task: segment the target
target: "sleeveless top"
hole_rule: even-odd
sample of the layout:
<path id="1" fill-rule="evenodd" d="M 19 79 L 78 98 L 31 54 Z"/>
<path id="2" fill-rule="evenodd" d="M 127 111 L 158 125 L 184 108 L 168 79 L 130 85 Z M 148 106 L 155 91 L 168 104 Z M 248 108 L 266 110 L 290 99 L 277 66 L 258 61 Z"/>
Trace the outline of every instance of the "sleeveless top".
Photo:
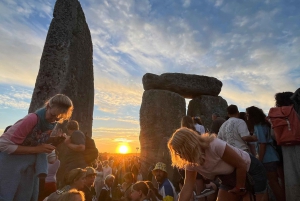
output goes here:
<path id="1" fill-rule="evenodd" d="M 42 108 L 38 110 L 34 113 L 38 116 L 38 120 L 37 123 L 33 129 L 30 134 L 27 135 L 27 136 L 21 145 L 26 146 L 36 146 L 40 144 L 45 143 L 47 142 L 50 136 L 50 135 L 56 124 L 57 123 L 49 123 L 45 118 L 46 108 Z"/>

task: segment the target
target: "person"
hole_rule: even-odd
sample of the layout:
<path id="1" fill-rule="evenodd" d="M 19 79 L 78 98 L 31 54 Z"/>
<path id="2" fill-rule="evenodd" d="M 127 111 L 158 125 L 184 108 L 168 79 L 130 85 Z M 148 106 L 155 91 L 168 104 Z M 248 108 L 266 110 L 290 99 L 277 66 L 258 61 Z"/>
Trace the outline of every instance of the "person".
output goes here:
<path id="1" fill-rule="evenodd" d="M 103 178 L 106 178 L 106 176 L 112 174 L 112 169 L 109 165 L 109 163 L 106 159 L 104 162 L 103 160 L 103 169 L 102 167 L 103 171 Z"/>
<path id="2" fill-rule="evenodd" d="M 59 201 L 85 201 L 84 194 L 82 191 L 78 191 L 78 190 L 73 189 L 63 194 L 58 200 Z"/>
<path id="3" fill-rule="evenodd" d="M 263 164 L 266 170 L 267 174 L 268 182 L 276 198 L 276 200 L 280 200 L 285 201 L 284 188 L 280 187 L 278 173 L 277 175 L 278 169 L 279 157 L 273 145 L 273 141 L 271 135 L 270 124 L 266 120 L 266 116 L 262 110 L 262 109 L 252 106 L 250 107 L 246 108 L 246 112 L 248 120 L 254 125 L 254 134 L 257 136 L 258 140 L 257 150 L 259 158 L 258 158 Z"/>
<path id="4" fill-rule="evenodd" d="M 197 132 L 198 132 L 195 127 L 193 120 L 190 116 L 183 116 L 181 120 L 181 127 L 186 127 L 191 129 Z M 201 134 L 200 132 L 199 134 Z"/>
<path id="5" fill-rule="evenodd" d="M 47 201 L 56 201 L 65 193 L 73 189 L 78 190 L 83 189 L 85 184 L 86 178 L 86 169 L 76 168 L 69 172 L 66 178 L 66 186 L 65 186 L 61 189 L 60 189 L 53 193 L 48 196 Z"/>
<path id="6" fill-rule="evenodd" d="M 204 134 L 205 132 L 205 127 L 203 125 L 200 117 L 193 117 L 193 120 L 195 128 L 200 134 Z"/>
<path id="7" fill-rule="evenodd" d="M 101 161 L 99 161 L 98 164 L 96 171 L 97 175 L 96 176 L 95 183 L 96 197 L 98 198 L 100 194 L 100 192 L 102 188 L 104 185 L 104 183 L 103 170 Z"/>
<path id="8" fill-rule="evenodd" d="M 220 128 L 218 135 L 218 138 L 226 142 L 231 145 L 244 151 L 249 152 L 249 148 L 246 142 L 257 141 L 257 139 L 255 135 L 251 136 L 249 132 L 248 128 L 245 122 L 241 119 L 239 119 L 239 113 L 238 109 L 236 105 L 229 105 L 227 109 L 228 116 L 231 117 L 225 122 L 224 122 Z"/>
<path id="9" fill-rule="evenodd" d="M 212 115 L 212 122 L 213 120 L 211 127 L 210 133 L 218 134 L 219 130 L 222 125 L 226 120 L 224 118 L 220 117 L 219 113 L 215 112 Z"/>
<path id="10" fill-rule="evenodd" d="M 134 176 L 132 172 L 127 172 L 124 176 L 124 178 L 123 176 L 124 181 L 121 187 L 123 193 L 123 197 L 120 199 L 124 200 L 129 201 L 131 200 L 130 196 L 131 188 L 134 183 Z"/>
<path id="11" fill-rule="evenodd" d="M 139 162 L 138 157 L 134 157 L 133 159 L 133 163 L 131 169 L 132 174 L 133 172 L 134 178 L 135 183 L 137 180 L 137 178 L 140 172 L 141 167 L 141 163 Z"/>
<path id="12" fill-rule="evenodd" d="M 208 135 L 210 134 L 199 135 L 192 130 L 187 128 L 180 128 L 174 132 L 168 143 L 168 147 L 171 154 L 172 165 L 181 168 L 185 167 L 185 179 L 183 187 L 179 197 L 179 201 L 189 200 L 192 193 L 194 184 L 196 180 L 196 173 L 198 172 L 205 177 L 212 180 L 217 176 L 222 182 L 218 194 L 218 201 L 231 201 L 243 199 L 246 200 L 250 195 L 246 186 L 246 175 L 249 174 L 254 182 L 254 190 L 257 201 L 262 201 L 266 190 L 267 181 L 265 169 L 264 168 L 260 161 L 250 154 L 230 145 L 216 137 L 216 135 Z"/>
<path id="13" fill-rule="evenodd" d="M 247 120 L 246 112 L 239 112 L 239 117 L 237 118 L 243 119 L 241 120 L 245 121 L 246 124 L 249 131 L 250 135 L 253 135 L 254 130 L 254 126 Z M 256 142 L 247 142 L 247 144 L 249 148 L 250 153 L 254 156 L 258 155 L 257 154 L 256 149 Z"/>
<path id="14" fill-rule="evenodd" d="M 166 164 L 165 164 L 161 162 L 157 162 L 152 172 L 158 184 L 159 194 L 162 195 L 163 199 L 161 200 L 166 201 L 176 201 L 177 199 L 177 194 L 174 187 L 172 183 L 168 178 L 168 176 L 166 168 Z M 193 186 L 195 183 L 194 181 Z"/>
<path id="15" fill-rule="evenodd" d="M 158 189 L 154 187 L 153 183 L 150 181 L 145 181 L 149 188 L 149 191 L 147 196 L 147 200 L 156 201 L 162 200 L 163 199 L 162 195 L 159 194 Z"/>
<path id="16" fill-rule="evenodd" d="M 300 195 L 300 190 L 299 192 L 300 184 L 300 163 L 297 161 L 300 161 L 300 145 L 293 145 L 289 146 L 281 146 L 283 158 L 284 179 L 286 198 L 286 200 L 295 200 L 299 199 Z M 289 106 L 294 105 L 294 109 L 295 109 L 295 105 L 299 104 L 299 98 L 297 103 L 296 99 L 294 102 L 291 98 L 296 96 L 299 92 L 299 90 L 298 89 L 295 93 L 291 92 L 284 92 L 276 93 L 275 96 L 275 106 L 278 107 Z M 279 168 L 281 168 L 280 165 Z M 282 175 L 281 178 L 283 177 Z"/>
<path id="17" fill-rule="evenodd" d="M 79 130 L 79 125 L 77 121 L 73 120 L 72 120 L 68 122 L 67 127 L 68 135 L 65 140 L 65 145 L 66 145 L 68 149 L 67 150 L 65 162 L 66 164 L 65 168 L 67 172 L 75 168 L 83 168 L 87 167 L 87 165 L 85 161 L 83 153 L 85 149 L 85 137 L 84 133 Z"/>
<path id="18" fill-rule="evenodd" d="M 113 185 L 115 177 L 114 176 L 110 174 L 111 175 L 107 175 L 105 179 L 103 188 L 102 188 L 99 196 L 98 201 L 112 201 L 112 195 L 111 188 Z"/>
<path id="19" fill-rule="evenodd" d="M 196 129 L 193 119 L 189 116 L 183 116 L 181 122 L 181 127 L 185 127 L 190 129 L 200 134 Z M 195 190 L 197 195 L 201 195 L 199 194 L 204 190 L 205 190 L 205 186 L 203 177 L 199 174 L 197 172 L 196 182 L 196 186 L 195 184 L 196 189 Z M 182 170 L 178 169 L 179 173 L 182 177 L 183 178 L 185 177 L 183 168 Z M 205 191 L 207 191 L 211 192 L 206 194 L 211 194 L 215 192 L 213 189 L 210 189 Z M 200 198 L 200 201 L 205 200 L 205 198 Z"/>
<path id="20" fill-rule="evenodd" d="M 58 169 L 60 165 L 60 160 L 58 160 L 57 153 L 58 152 L 54 151 L 47 155 L 48 165 L 48 173 L 46 178 L 45 179 L 45 183 L 43 189 L 40 193 L 41 193 L 39 200 L 42 200 L 49 195 L 57 190 L 56 181 L 56 174 Z"/>
<path id="21" fill-rule="evenodd" d="M 91 167 L 87 167 L 85 168 L 86 172 L 86 181 L 83 189 L 81 189 L 84 193 L 85 200 L 88 201 L 92 201 L 96 200 L 96 193 L 94 185 L 94 182 L 97 174 L 95 169 Z"/>
<path id="22" fill-rule="evenodd" d="M 38 184 L 39 177 L 45 177 L 47 173 L 47 162 L 46 153 L 51 153 L 56 147 L 48 143 L 53 129 L 55 128 L 57 122 L 62 122 L 69 119 L 72 115 L 73 107 L 72 101 L 65 95 L 61 94 L 57 94 L 45 102 L 44 106 L 33 113 L 30 113 L 22 119 L 18 121 L 4 133 L 0 137 L 0 189 L 0 200 L 37 200 L 38 192 Z M 62 133 L 57 134 L 62 136 Z"/>
<path id="23" fill-rule="evenodd" d="M 144 201 L 148 200 L 147 197 L 149 190 L 149 186 L 143 181 L 139 181 L 137 182 L 132 186 L 132 190 L 130 196 L 131 196 L 131 200 L 134 201 Z"/>

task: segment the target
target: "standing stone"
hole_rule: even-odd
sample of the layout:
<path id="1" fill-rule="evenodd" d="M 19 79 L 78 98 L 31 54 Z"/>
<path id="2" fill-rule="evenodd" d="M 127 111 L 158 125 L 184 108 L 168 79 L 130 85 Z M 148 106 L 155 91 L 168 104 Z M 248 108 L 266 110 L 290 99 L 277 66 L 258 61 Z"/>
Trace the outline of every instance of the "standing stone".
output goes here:
<path id="1" fill-rule="evenodd" d="M 213 112 L 215 112 L 219 113 L 221 117 L 225 118 L 227 115 L 227 110 L 228 104 L 227 106 L 227 101 L 220 96 L 217 97 L 204 95 L 193 99 L 189 102 L 188 109 L 188 113 L 187 111 L 188 116 L 198 116 L 200 117 L 205 128 L 209 129 L 210 130 L 211 129 L 212 121 L 211 117 Z"/>
<path id="2" fill-rule="evenodd" d="M 186 98 L 194 98 L 201 95 L 205 95 L 218 96 L 221 90 L 222 86 L 222 82 L 219 80 L 213 77 L 204 76 L 200 75 L 185 74 L 181 73 L 164 73 L 159 76 L 151 73 L 146 73 L 143 77 L 142 82 L 143 80 L 143 86 L 145 90 L 156 89 L 166 90 L 170 91 L 175 92 Z"/>
<path id="3" fill-rule="evenodd" d="M 185 99 L 181 96 L 179 94 L 163 90 L 148 90 L 144 91 L 140 113 L 140 135 L 139 137 L 141 149 L 141 153 L 140 155 L 142 163 L 142 168 L 144 173 L 146 173 L 149 166 L 158 162 L 162 162 L 166 163 L 169 178 L 172 180 L 176 174 L 171 166 L 171 161 L 169 151 L 167 147 L 167 142 L 168 140 L 176 129 L 180 128 L 181 119 L 186 113 L 186 108 Z"/>
<path id="4" fill-rule="evenodd" d="M 44 102 L 52 96 L 58 93 L 65 94 L 70 97 L 74 105 L 73 119 L 78 121 L 81 130 L 91 136 L 92 132 L 92 127 L 94 100 L 93 55 L 91 35 L 81 6 L 78 0 L 57 0 L 55 6 L 52 20 L 49 29 L 44 47 L 43 53 L 40 62 L 40 67 L 30 105 L 29 112 L 33 112 L 37 109 L 43 106 Z"/>

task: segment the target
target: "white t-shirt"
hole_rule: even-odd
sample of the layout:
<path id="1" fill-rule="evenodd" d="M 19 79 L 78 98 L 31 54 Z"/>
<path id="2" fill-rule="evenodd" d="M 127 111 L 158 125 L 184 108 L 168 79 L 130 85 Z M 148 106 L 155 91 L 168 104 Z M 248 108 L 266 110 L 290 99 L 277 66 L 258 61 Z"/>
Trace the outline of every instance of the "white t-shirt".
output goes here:
<path id="1" fill-rule="evenodd" d="M 103 177 L 104 181 L 105 179 L 108 175 L 112 174 L 112 168 L 109 166 L 105 167 L 104 165 L 103 170 Z"/>
<path id="2" fill-rule="evenodd" d="M 247 171 L 249 170 L 251 161 L 250 156 L 248 153 L 237 148 L 233 147 L 229 145 L 225 142 L 217 138 L 215 138 L 210 144 L 209 148 L 205 150 L 205 153 L 204 157 L 205 161 L 203 165 L 202 166 L 198 165 L 198 166 L 187 165 L 186 168 L 187 171 L 196 171 L 198 172 L 205 177 L 212 180 L 217 176 L 220 175 L 225 175 L 229 174 L 233 172 L 235 168 L 227 163 L 225 162 L 221 159 L 224 153 L 226 146 L 227 145 L 231 147 L 236 153 L 242 157 L 245 162 L 247 166 Z"/>
<path id="3" fill-rule="evenodd" d="M 245 141 L 243 141 L 241 137 L 248 136 L 250 135 L 246 124 L 244 120 L 238 118 L 232 117 L 230 118 L 222 124 L 218 133 L 218 138 L 226 142 L 234 147 L 236 147 L 240 149 L 248 152 L 250 150 L 249 149 Z"/>
<path id="4" fill-rule="evenodd" d="M 205 132 L 205 130 L 204 126 L 197 123 L 194 125 L 196 130 L 202 134 L 206 133 Z"/>

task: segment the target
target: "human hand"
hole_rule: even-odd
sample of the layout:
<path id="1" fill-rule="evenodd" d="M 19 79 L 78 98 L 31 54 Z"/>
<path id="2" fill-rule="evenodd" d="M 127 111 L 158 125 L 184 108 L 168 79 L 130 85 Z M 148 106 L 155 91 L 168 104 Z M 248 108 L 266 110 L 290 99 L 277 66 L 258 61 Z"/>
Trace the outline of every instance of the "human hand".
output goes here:
<path id="1" fill-rule="evenodd" d="M 245 195 L 247 192 L 247 190 L 246 189 L 242 190 L 236 187 L 235 187 L 227 192 L 231 193 L 241 196 Z"/>
<path id="2" fill-rule="evenodd" d="M 50 144 L 41 144 L 35 147 L 36 153 L 51 153 L 56 147 Z"/>
<path id="3" fill-rule="evenodd" d="M 70 136 L 65 136 L 66 140 L 65 138 L 64 143 L 68 144 L 72 143 L 71 142 Z"/>

